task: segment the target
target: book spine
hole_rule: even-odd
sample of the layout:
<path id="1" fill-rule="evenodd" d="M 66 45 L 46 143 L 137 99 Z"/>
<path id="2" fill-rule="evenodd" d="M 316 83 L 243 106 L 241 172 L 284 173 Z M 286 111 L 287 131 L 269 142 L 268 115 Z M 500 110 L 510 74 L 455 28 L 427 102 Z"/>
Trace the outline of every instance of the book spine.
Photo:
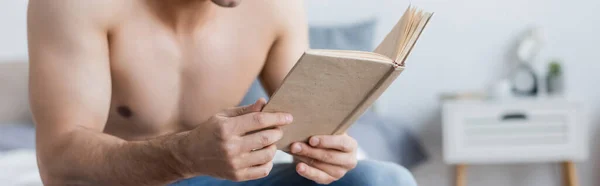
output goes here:
<path id="1" fill-rule="evenodd" d="M 344 133 L 351 125 L 353 123 L 366 111 L 373 102 L 379 98 L 382 94 L 400 74 L 404 69 L 404 67 L 394 61 L 391 70 L 378 82 L 367 96 L 358 105 L 351 113 L 349 116 L 348 115 L 333 133 L 335 135 Z"/>

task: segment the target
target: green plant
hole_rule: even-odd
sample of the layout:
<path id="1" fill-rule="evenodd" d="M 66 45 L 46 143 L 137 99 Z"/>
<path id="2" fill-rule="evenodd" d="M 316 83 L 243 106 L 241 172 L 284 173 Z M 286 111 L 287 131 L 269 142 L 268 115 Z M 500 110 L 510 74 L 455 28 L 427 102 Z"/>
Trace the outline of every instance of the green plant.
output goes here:
<path id="1" fill-rule="evenodd" d="M 552 75 L 557 75 L 561 74 L 562 71 L 561 66 L 558 60 L 554 60 L 550 62 L 548 67 L 549 69 L 549 74 Z"/>

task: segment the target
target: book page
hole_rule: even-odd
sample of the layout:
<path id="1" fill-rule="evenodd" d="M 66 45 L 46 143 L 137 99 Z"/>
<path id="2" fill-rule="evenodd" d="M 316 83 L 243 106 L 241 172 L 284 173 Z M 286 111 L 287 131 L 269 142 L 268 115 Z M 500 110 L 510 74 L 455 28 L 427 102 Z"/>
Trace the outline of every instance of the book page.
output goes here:
<path id="1" fill-rule="evenodd" d="M 385 38 L 380 45 L 376 48 L 374 52 L 387 56 L 394 61 L 403 65 L 403 63 L 406 57 L 410 52 L 424 28 L 428 22 L 433 13 L 425 12 L 413 6 L 409 6 L 406 10 L 404 14 L 392 30 Z"/>
<path id="2" fill-rule="evenodd" d="M 401 51 L 395 60 L 399 62 L 404 63 L 408 55 L 416 43 L 419 37 L 432 15 L 432 13 L 424 13 L 418 14 L 421 16 L 419 16 L 413 20 L 411 30 L 409 35 L 407 39 L 406 38 L 407 43 L 405 44 L 404 45 Z"/>
<path id="3" fill-rule="evenodd" d="M 384 55 L 393 60 L 398 56 L 398 48 L 403 42 L 403 35 L 407 35 L 407 26 L 409 22 L 410 16 L 412 15 L 410 9 L 412 8 L 408 7 L 402 17 L 387 35 L 377 48 L 373 52 L 378 53 Z"/>
<path id="4" fill-rule="evenodd" d="M 341 50 L 319 49 L 311 49 L 306 51 L 306 53 L 309 53 L 314 55 L 318 55 L 334 57 L 347 58 L 353 58 L 360 59 L 369 60 L 377 62 L 391 63 L 393 59 L 391 59 L 386 56 L 376 53 L 363 51 Z"/>

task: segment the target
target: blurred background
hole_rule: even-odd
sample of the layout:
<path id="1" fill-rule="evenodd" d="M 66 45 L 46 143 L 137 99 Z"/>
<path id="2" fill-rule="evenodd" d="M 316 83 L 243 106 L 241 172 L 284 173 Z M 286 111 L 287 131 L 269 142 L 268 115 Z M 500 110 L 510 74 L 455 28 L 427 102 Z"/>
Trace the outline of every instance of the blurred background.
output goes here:
<path id="1" fill-rule="evenodd" d="M 409 4 L 435 13 L 407 61 L 407 69 L 359 122 L 366 123 L 352 128 L 351 133 L 363 148 L 364 157 L 397 162 L 410 169 L 421 186 L 448 186 L 456 184 L 455 164 L 467 164 L 465 181 L 469 185 L 501 186 L 505 185 L 546 186 L 563 185 L 563 168 L 559 162 L 568 161 L 574 162 L 578 184 L 586 186 L 600 185 L 600 150 L 597 136 L 600 110 L 600 54 L 598 45 L 600 41 L 600 0 L 341 0 L 306 0 L 312 48 L 351 49 L 372 51 L 395 24 Z M 26 86 L 27 76 L 26 0 L 0 0 L 0 185 L 36 185 L 35 158 L 33 152 L 33 129 L 27 104 Z M 467 125 L 474 118 L 493 118 L 482 123 L 500 124 L 486 129 L 477 128 L 474 135 L 485 134 L 496 135 L 497 142 L 483 145 L 486 149 L 470 149 L 464 144 Z M 516 139 L 514 134 L 527 130 L 538 136 L 518 138 L 519 142 L 530 146 L 516 148 L 505 142 Z M 515 154 L 528 154 L 523 149 L 531 149 L 530 156 L 512 156 L 508 153 L 487 157 L 495 148 Z M 257 83 L 249 92 L 246 102 L 263 93 Z M 503 139 L 498 131 L 511 131 Z M 506 129 L 501 127 L 515 125 L 519 127 Z M 555 127 L 549 134 L 541 133 Z M 548 143 L 533 143 L 534 139 Z M 548 141 L 559 139 L 554 145 Z M 541 126 L 525 128 L 520 126 Z"/>

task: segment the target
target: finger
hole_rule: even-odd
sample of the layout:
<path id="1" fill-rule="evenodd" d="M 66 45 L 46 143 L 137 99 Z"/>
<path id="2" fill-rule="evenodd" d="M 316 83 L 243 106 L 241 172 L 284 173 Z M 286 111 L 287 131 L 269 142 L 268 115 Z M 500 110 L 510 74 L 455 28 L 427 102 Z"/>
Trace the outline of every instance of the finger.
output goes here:
<path id="1" fill-rule="evenodd" d="M 277 127 L 281 126 L 286 125 L 292 122 L 293 118 L 292 118 L 291 114 L 283 113 L 274 113 L 258 112 L 247 114 L 235 117 L 235 122 L 239 125 L 238 129 L 238 133 L 242 135 L 264 129 Z"/>
<path id="2" fill-rule="evenodd" d="M 272 129 L 264 130 L 255 132 L 244 136 L 242 136 L 243 145 L 242 150 L 246 152 L 249 152 L 253 150 L 260 149 L 273 144 L 279 140 L 283 137 L 283 133 L 281 129 L 279 128 L 274 128 Z"/>
<path id="3" fill-rule="evenodd" d="M 240 177 L 242 178 L 237 180 L 241 181 L 254 180 L 266 177 L 270 172 L 272 170 L 273 164 L 272 162 L 269 162 L 258 166 L 250 167 L 249 167 L 243 171 L 242 175 Z"/>
<path id="4" fill-rule="evenodd" d="M 345 152 L 353 152 L 357 149 L 357 144 L 355 140 L 351 137 L 347 135 L 320 135 L 318 136 L 312 136 L 309 140 L 309 144 L 314 147 L 321 148 L 329 149 L 333 149 Z"/>
<path id="5" fill-rule="evenodd" d="M 307 164 L 300 162 L 302 163 L 298 163 L 296 167 L 296 172 L 297 170 L 298 174 L 306 178 L 314 181 L 320 184 L 328 184 L 336 180 L 336 179 L 324 172 L 320 170 L 313 167 L 307 165 Z"/>
<path id="6" fill-rule="evenodd" d="M 347 168 L 334 165 L 326 163 L 310 158 L 298 156 L 294 157 L 304 163 L 310 166 L 318 169 L 326 173 L 336 179 L 340 179 L 341 178 L 345 175 L 348 170 Z"/>
<path id="7" fill-rule="evenodd" d="M 254 112 L 259 112 L 266 103 L 266 101 L 264 98 L 260 98 L 254 103 L 249 105 L 243 106 L 227 109 L 222 112 L 225 116 L 229 117 L 233 117 L 242 115 Z"/>
<path id="8" fill-rule="evenodd" d="M 239 159 L 240 166 L 243 167 L 250 167 L 262 165 L 267 163 L 272 162 L 277 150 L 277 147 L 274 145 L 272 145 L 267 147 L 260 150 L 255 151 L 247 153 L 243 158 Z"/>
<path id="9" fill-rule="evenodd" d="M 295 142 L 297 143 L 292 144 L 291 149 L 291 153 L 295 155 L 302 156 L 318 160 L 325 163 L 336 165 L 348 168 L 351 168 L 355 159 L 352 154 L 334 150 L 330 150 L 311 147 L 304 143 Z"/>

